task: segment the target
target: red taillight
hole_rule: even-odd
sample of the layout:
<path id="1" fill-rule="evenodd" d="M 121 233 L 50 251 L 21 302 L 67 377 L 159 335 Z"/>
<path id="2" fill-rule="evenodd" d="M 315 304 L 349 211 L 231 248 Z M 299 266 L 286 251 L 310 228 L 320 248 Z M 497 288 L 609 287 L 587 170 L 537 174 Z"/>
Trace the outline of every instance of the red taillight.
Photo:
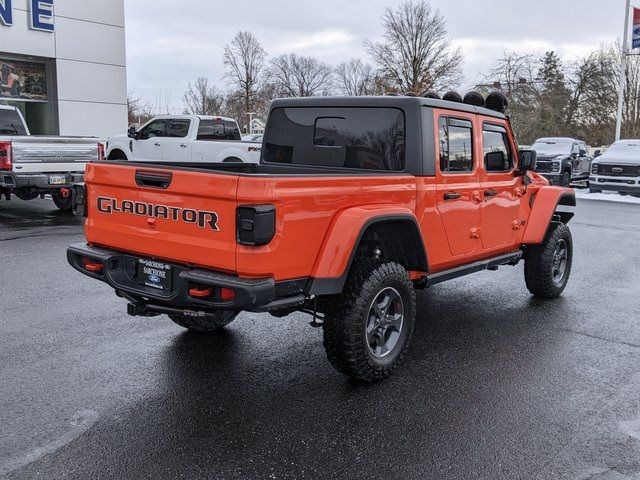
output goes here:
<path id="1" fill-rule="evenodd" d="M 98 145 L 98 160 L 101 161 L 105 159 L 105 147 L 103 143 L 99 142 Z"/>
<path id="2" fill-rule="evenodd" d="M 226 301 L 234 300 L 236 296 L 236 294 L 235 290 L 227 288 L 221 288 L 220 291 L 220 296 L 221 300 Z"/>
<path id="3" fill-rule="evenodd" d="M 10 141 L 0 142 L 0 170 L 12 170 L 12 145 Z"/>

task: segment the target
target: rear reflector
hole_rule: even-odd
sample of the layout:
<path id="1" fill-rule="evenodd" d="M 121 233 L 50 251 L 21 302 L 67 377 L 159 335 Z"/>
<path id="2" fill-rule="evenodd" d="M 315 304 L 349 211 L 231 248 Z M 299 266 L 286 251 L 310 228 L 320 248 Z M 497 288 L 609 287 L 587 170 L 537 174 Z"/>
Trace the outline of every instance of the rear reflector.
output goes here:
<path id="1" fill-rule="evenodd" d="M 103 270 L 104 266 L 102 262 L 97 262 L 89 258 L 85 257 L 82 258 L 82 263 L 85 269 L 90 272 L 95 273 L 101 272 Z"/>
<path id="2" fill-rule="evenodd" d="M 189 290 L 189 296 L 193 297 L 194 298 L 206 298 L 211 296 L 213 292 L 212 291 L 212 290 L 208 288 L 204 289 L 196 288 L 192 288 L 190 289 Z"/>

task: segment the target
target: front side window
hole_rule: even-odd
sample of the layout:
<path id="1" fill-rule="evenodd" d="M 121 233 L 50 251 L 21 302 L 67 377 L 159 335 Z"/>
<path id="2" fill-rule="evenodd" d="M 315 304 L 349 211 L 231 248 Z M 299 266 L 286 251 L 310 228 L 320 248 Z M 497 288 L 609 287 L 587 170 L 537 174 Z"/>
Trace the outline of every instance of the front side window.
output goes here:
<path id="1" fill-rule="evenodd" d="M 158 121 L 154 121 L 149 124 L 143 128 L 140 132 L 139 137 L 140 140 L 145 140 L 156 137 L 166 137 L 166 123 L 163 119 Z"/>
<path id="2" fill-rule="evenodd" d="M 513 165 L 513 156 L 507 132 L 505 128 L 497 125 L 485 124 L 483 127 L 483 142 L 485 169 L 489 172 L 499 172 L 510 171 Z"/>
<path id="3" fill-rule="evenodd" d="M 459 173 L 470 172 L 474 170 L 473 153 L 473 134 L 471 121 L 444 117 L 441 117 L 439 121 L 440 170 L 444 173 Z"/>
<path id="4" fill-rule="evenodd" d="M 292 108 L 276 108 L 271 112 L 265 140 L 264 158 L 265 162 L 315 166 L 369 170 L 400 171 L 404 170 L 405 160 L 405 124 L 403 111 L 395 108 L 361 108 L 355 107 L 333 108 Z"/>
<path id="5" fill-rule="evenodd" d="M 173 120 L 168 123 L 167 132 L 167 136 L 173 138 L 183 138 L 187 137 L 191 123 L 190 120 Z"/>

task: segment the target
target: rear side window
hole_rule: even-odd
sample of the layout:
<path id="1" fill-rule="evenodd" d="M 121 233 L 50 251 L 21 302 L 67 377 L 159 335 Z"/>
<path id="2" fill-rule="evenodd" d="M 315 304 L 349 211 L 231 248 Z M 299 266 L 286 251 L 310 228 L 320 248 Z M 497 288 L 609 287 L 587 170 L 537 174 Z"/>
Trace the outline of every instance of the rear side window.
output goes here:
<path id="1" fill-rule="evenodd" d="M 201 120 L 200 123 L 197 136 L 197 140 L 226 140 L 239 141 L 241 138 L 239 130 L 236 122 L 220 120 L 215 119 L 213 120 Z"/>
<path id="2" fill-rule="evenodd" d="M 506 129 L 501 126 L 489 124 L 483 125 L 483 143 L 485 167 L 486 171 L 491 172 L 499 172 L 510 171 L 513 165 L 513 154 L 510 146 L 509 139 Z"/>
<path id="3" fill-rule="evenodd" d="M 473 171 L 474 167 L 473 156 L 473 133 L 471 121 L 445 117 L 441 117 L 439 121 L 440 170 L 445 173 L 461 173 Z"/>
<path id="4" fill-rule="evenodd" d="M 0 135 L 14 135 L 23 136 L 28 134 L 19 115 L 16 111 L 12 109 L 10 110 L 0 109 Z"/>
<path id="5" fill-rule="evenodd" d="M 403 171 L 405 164 L 405 124 L 403 111 L 395 108 L 282 108 L 274 109 L 271 113 L 265 139 L 264 161 L 274 163 L 388 171 Z"/>
<path id="6" fill-rule="evenodd" d="M 167 137 L 178 138 L 183 138 L 187 137 L 189 131 L 190 125 L 190 120 L 173 120 L 168 123 L 167 132 Z"/>

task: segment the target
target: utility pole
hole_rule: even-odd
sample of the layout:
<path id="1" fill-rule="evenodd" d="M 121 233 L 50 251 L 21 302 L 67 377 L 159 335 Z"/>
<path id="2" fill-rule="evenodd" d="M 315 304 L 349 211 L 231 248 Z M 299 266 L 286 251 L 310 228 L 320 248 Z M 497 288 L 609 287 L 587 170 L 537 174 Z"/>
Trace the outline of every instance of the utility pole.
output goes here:
<path id="1" fill-rule="evenodd" d="M 256 112 L 247 112 L 246 115 L 248 115 L 249 119 L 249 122 L 247 128 L 247 133 L 249 134 L 253 134 L 253 130 L 252 125 L 253 116 L 257 114 Z"/>
<path id="2" fill-rule="evenodd" d="M 629 43 L 628 37 L 629 33 L 629 18 L 630 14 L 631 0 L 625 0 L 625 14 L 624 33 L 621 56 L 621 64 L 620 81 L 618 105 L 616 125 L 616 132 L 615 141 L 621 140 L 622 121 L 623 111 L 624 93 L 626 81 L 626 70 L 627 58 Z"/>

